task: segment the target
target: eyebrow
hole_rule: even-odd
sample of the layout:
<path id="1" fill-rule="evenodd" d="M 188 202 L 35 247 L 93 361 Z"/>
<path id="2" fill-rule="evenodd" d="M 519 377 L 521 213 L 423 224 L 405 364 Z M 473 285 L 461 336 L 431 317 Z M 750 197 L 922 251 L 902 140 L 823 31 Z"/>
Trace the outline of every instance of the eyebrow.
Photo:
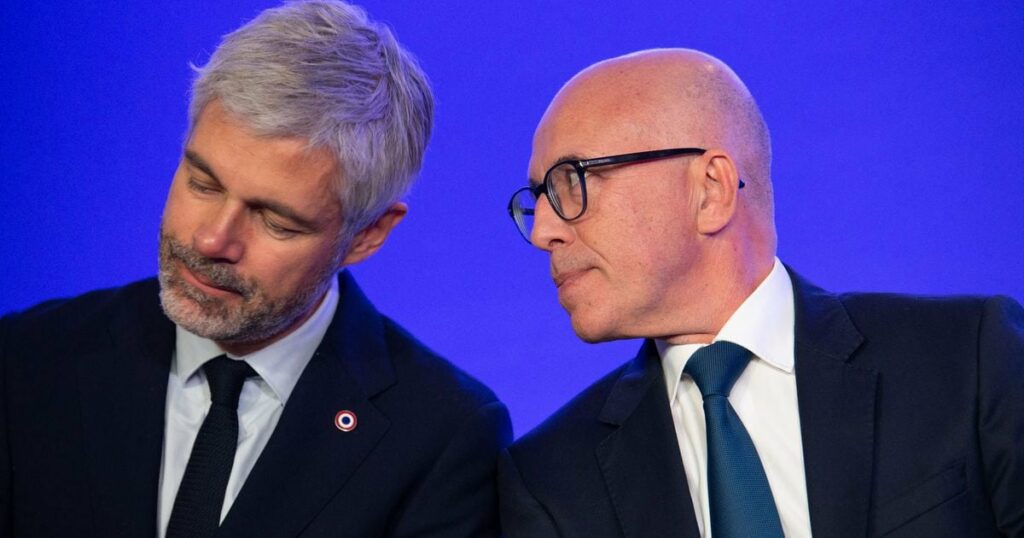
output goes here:
<path id="1" fill-rule="evenodd" d="M 300 227 L 313 231 L 317 231 L 321 228 L 316 222 L 301 215 L 298 211 L 291 207 L 282 203 L 273 200 L 262 198 L 255 198 L 244 201 L 249 206 L 256 209 L 267 209 L 274 213 L 282 216 L 298 225 Z M 203 158 L 192 150 L 186 150 L 184 156 L 190 165 L 198 169 L 208 176 L 220 186 L 222 183 L 213 170 L 213 167 Z"/>
<path id="2" fill-rule="evenodd" d="M 219 184 L 221 183 L 215 172 L 213 171 L 213 167 L 194 151 L 186 149 L 184 153 L 185 158 L 193 167 L 197 168 Z"/>
<path id="3" fill-rule="evenodd" d="M 557 163 L 568 161 L 576 162 L 575 161 L 587 160 L 577 154 L 566 154 L 559 157 L 553 161 L 552 166 Z"/>

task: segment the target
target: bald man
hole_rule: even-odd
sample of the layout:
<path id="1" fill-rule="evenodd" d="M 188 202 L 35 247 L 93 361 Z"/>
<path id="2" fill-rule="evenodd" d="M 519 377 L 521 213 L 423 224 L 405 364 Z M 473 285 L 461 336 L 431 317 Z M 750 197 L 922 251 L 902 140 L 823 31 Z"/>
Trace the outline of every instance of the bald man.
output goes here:
<path id="1" fill-rule="evenodd" d="M 1024 536 L 1024 310 L 1006 297 L 915 298 L 890 294 L 831 294 L 807 282 L 776 259 L 769 134 L 755 101 L 737 75 L 719 60 L 693 50 L 654 50 L 600 62 L 575 76 L 558 93 L 537 127 L 529 169 L 530 185 L 516 192 L 508 208 L 524 238 L 549 254 L 552 276 L 576 334 L 588 343 L 638 337 L 646 340 L 636 357 L 600 380 L 503 453 L 500 464 L 502 524 L 507 537 L 531 537 L 862 536 Z"/>

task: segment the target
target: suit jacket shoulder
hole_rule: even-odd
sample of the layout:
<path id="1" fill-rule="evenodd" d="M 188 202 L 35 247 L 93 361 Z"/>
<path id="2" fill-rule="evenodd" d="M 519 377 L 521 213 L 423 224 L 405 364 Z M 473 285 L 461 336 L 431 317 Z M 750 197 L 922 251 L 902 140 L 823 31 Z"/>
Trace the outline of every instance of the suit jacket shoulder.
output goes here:
<path id="1" fill-rule="evenodd" d="M 1024 488 L 1024 401 L 1020 391 L 1024 384 L 1024 311 L 1013 299 L 999 296 L 924 297 L 889 294 L 846 294 L 839 296 L 852 321 L 864 336 L 864 342 L 849 364 L 877 372 L 879 397 L 875 424 L 876 448 L 872 528 L 878 533 L 896 531 L 893 535 L 1024 535 L 1024 504 L 1018 495 Z"/>
<path id="2" fill-rule="evenodd" d="M 634 359 L 613 371 L 584 391 L 534 430 L 516 442 L 503 454 L 499 469 L 502 492 L 501 505 L 504 530 L 509 537 L 581 536 L 596 537 L 640 536 L 697 536 L 698 532 L 687 488 L 657 353 L 652 342 L 648 340 Z"/>
<path id="3" fill-rule="evenodd" d="M 536 459 L 540 465 L 545 462 L 556 463 L 547 457 L 552 451 L 575 450 L 593 450 L 594 446 L 611 431 L 611 427 L 597 420 L 614 386 L 627 372 L 643 370 L 643 357 L 638 357 L 624 363 L 595 382 L 562 406 L 558 410 L 529 432 L 517 439 L 508 450 L 523 460 L 524 466 L 530 459 Z"/>
<path id="4" fill-rule="evenodd" d="M 398 324 L 385 316 L 381 316 L 387 351 L 398 375 L 416 380 L 425 386 L 434 387 L 438 389 L 431 397 L 436 399 L 421 402 L 436 405 L 444 405 L 457 414 L 460 409 L 463 414 L 471 413 L 481 406 L 499 400 L 491 389 L 425 345 Z M 430 407 L 422 409 L 424 413 L 430 412 Z"/>
<path id="5" fill-rule="evenodd" d="M 75 298 L 50 301 L 0 320 L 0 375 L 3 387 L 0 397 L 0 493 L 0 534 L 39 536 L 69 534 L 84 535 L 147 535 L 154 531 L 163 428 L 163 408 L 175 326 L 162 315 L 155 278 L 118 288 L 92 292 Z"/>
<path id="6" fill-rule="evenodd" d="M 159 285 L 154 277 L 119 287 L 92 291 L 76 297 L 48 300 L 20 312 L 10 313 L 0 320 L 8 336 L 3 343 L 5 349 L 30 351 L 37 356 L 46 356 L 50 353 L 74 351 L 79 353 L 110 345 L 111 323 L 130 319 L 137 323 L 148 321 L 167 326 L 170 322 L 164 318 L 159 305 Z"/>
<path id="7" fill-rule="evenodd" d="M 1003 296 L 925 296 L 885 293 L 845 293 L 836 295 L 858 330 L 880 344 L 906 345 L 912 338 L 927 339 L 935 346 L 948 346 L 954 342 L 981 338 L 980 331 L 986 323 L 999 325 L 1013 322 L 1015 317 L 1019 318 L 1020 307 L 1013 299 Z"/>
<path id="8" fill-rule="evenodd" d="M 596 420 L 614 386 L 634 364 L 634 359 L 611 372 L 579 394 L 535 428 L 517 440 L 502 454 L 499 471 L 502 529 L 508 538 L 541 538 L 561 536 L 617 536 L 618 525 L 610 499 L 607 495 L 595 449 L 615 427 Z"/>
<path id="9" fill-rule="evenodd" d="M 884 293 L 829 294 L 793 274 L 796 311 L 795 357 L 801 430 L 810 515 L 813 533 L 831 536 L 971 536 L 1016 535 L 1024 532 L 1024 506 L 1011 491 L 1023 491 L 1024 400 L 1016 395 L 1024 381 L 1024 314 L 1013 300 L 1003 297 L 926 297 Z"/>

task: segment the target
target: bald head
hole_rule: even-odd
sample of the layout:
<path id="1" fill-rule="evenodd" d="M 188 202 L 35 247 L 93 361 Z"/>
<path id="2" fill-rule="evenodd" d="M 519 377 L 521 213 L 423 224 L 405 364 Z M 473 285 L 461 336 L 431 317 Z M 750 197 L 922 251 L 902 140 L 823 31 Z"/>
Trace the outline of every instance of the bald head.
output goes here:
<path id="1" fill-rule="evenodd" d="M 538 129 L 539 138 L 552 117 L 576 116 L 577 121 L 595 119 L 620 130 L 622 136 L 638 144 L 634 150 L 687 146 L 723 149 L 735 160 L 741 177 L 745 182 L 744 197 L 750 210 L 766 224 L 773 225 L 773 209 L 770 173 L 771 150 L 769 133 L 756 102 L 738 76 L 723 62 L 705 53 L 688 49 L 656 49 L 633 53 L 594 64 L 573 77 L 559 92 L 547 110 Z"/>
<path id="2" fill-rule="evenodd" d="M 531 223 L 530 242 L 548 253 L 561 304 L 567 309 L 578 336 L 588 341 L 641 337 L 663 338 L 672 343 L 709 342 L 741 303 L 772 270 L 776 244 L 772 204 L 769 136 L 755 101 L 735 73 L 719 60 L 694 50 L 648 50 L 595 64 L 575 76 L 559 91 L 536 130 L 530 164 L 531 182 L 547 187 L 546 198 L 538 198 Z M 702 152 L 614 164 L 593 164 L 591 159 L 648 151 L 700 147 Z M 555 212 L 558 197 L 577 201 L 585 212 L 569 220 Z M 563 180 L 568 162 L 577 174 L 583 171 L 583 181 Z"/>

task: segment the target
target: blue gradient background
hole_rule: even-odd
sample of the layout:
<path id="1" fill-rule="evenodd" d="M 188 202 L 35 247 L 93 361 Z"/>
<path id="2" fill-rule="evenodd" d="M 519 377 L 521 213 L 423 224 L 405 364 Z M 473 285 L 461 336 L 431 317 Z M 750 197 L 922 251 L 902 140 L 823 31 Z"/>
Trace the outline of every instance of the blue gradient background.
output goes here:
<path id="1" fill-rule="evenodd" d="M 412 211 L 380 254 L 352 270 L 377 306 L 466 370 L 487 382 L 511 408 L 517 434 L 522 434 L 595 379 L 635 353 L 637 342 L 586 345 L 575 338 L 548 276 L 546 256 L 522 243 L 504 211 L 509 194 L 524 182 L 533 129 L 550 98 L 571 75 L 594 61 L 643 48 L 678 45 L 706 50 L 732 65 L 757 97 L 772 131 L 780 258 L 820 285 L 835 290 L 887 290 L 925 294 L 1002 293 L 1024 300 L 1024 5 L 1019 0 L 984 2 L 644 2 L 527 2 L 365 2 L 371 15 L 390 24 L 401 41 L 417 55 L 433 82 L 438 102 L 436 128 L 421 179 L 408 201 Z M 120 284 L 156 273 L 158 219 L 183 138 L 190 62 L 203 63 L 222 36 L 269 4 L 249 1 L 222 3 L 189 0 L 171 3 L 75 2 L 4 2 L 0 8 L 2 118 L 0 201 L 0 313 L 23 308 L 45 299 Z"/>

